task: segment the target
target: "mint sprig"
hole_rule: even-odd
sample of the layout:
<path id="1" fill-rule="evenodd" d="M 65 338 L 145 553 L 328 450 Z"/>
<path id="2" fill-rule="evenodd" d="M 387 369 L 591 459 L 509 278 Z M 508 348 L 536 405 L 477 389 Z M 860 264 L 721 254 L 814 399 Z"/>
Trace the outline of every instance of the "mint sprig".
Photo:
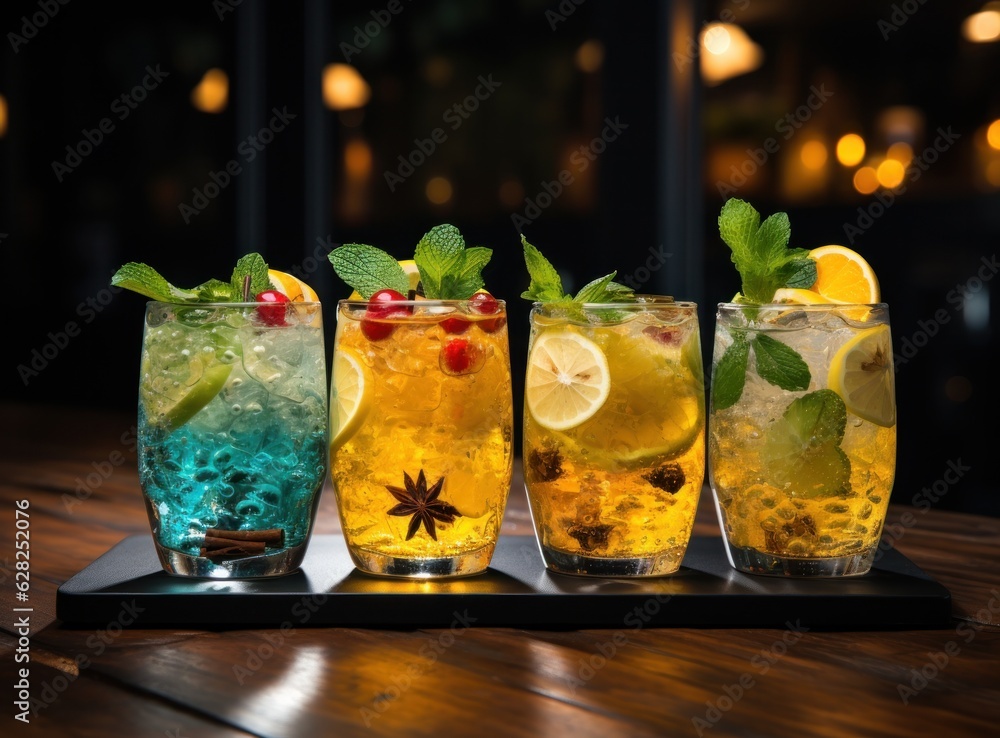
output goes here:
<path id="1" fill-rule="evenodd" d="M 387 252 L 373 246 L 362 244 L 346 244 L 331 251 L 328 257 L 337 275 L 368 301 L 374 293 L 384 289 L 391 289 L 406 296 L 409 289 L 409 279 L 399 262 Z"/>
<path id="2" fill-rule="evenodd" d="M 455 225 L 443 224 L 433 228 L 423 236 L 416 246 L 414 260 L 418 268 L 425 297 L 432 299 L 467 299 L 485 285 L 481 273 L 492 257 L 492 250 L 485 247 L 466 247 L 463 237 Z"/>
<path id="3" fill-rule="evenodd" d="M 538 302 L 572 305 L 578 305 L 586 303 L 611 303 L 631 299 L 634 291 L 625 285 L 613 281 L 618 272 L 613 272 L 590 282 L 578 291 L 575 297 L 565 293 L 560 275 L 553 265 L 522 234 L 521 238 L 523 246 L 525 263 L 530 277 L 529 288 L 521 294 L 522 298 Z"/>
<path id="4" fill-rule="evenodd" d="M 806 249 L 788 247 L 791 231 L 787 214 L 782 212 L 773 214 L 761 223 L 759 212 L 746 202 L 732 197 L 725 203 L 718 220 L 721 237 L 733 252 L 731 258 L 742 278 L 741 301 L 763 305 L 773 300 L 776 290 L 782 287 L 811 287 L 816 279 L 816 268 Z"/>
<path id="5" fill-rule="evenodd" d="M 174 303 L 203 303 L 240 302 L 244 301 L 243 286 L 246 276 L 250 276 L 250 300 L 257 294 L 271 288 L 268 272 L 268 265 L 259 253 L 251 253 L 240 258 L 229 281 L 211 279 L 191 289 L 185 289 L 174 286 L 154 269 L 143 263 L 129 262 L 118 269 L 111 279 L 112 285 L 136 292 L 156 301 Z"/>

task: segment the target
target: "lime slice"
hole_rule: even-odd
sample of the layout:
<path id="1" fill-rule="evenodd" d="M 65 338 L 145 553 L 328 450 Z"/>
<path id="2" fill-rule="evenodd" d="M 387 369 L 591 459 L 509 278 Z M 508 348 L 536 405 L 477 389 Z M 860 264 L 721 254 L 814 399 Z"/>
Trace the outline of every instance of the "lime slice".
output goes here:
<path id="1" fill-rule="evenodd" d="M 760 455 L 769 483 L 801 498 L 823 497 L 838 494 L 849 485 L 851 469 L 849 459 L 840 447 L 846 429 L 846 407 L 837 394 L 826 388 L 807 394 L 791 402 L 784 414 L 767 431 Z"/>
<path id="2" fill-rule="evenodd" d="M 525 383 L 526 404 L 532 416 L 542 426 L 550 430 L 566 430 L 579 425 L 593 416 L 606 401 L 610 391 L 610 374 L 607 360 L 600 347 L 588 339 L 573 332 L 563 330 L 542 333 L 535 339 L 529 355 Z"/>
<path id="3" fill-rule="evenodd" d="M 182 379 L 176 379 L 176 374 L 156 376 L 140 384 L 140 397 L 150 423 L 175 429 L 185 424 L 217 396 L 225 384 L 233 368 L 232 364 L 213 363 L 206 365 L 201 357 L 195 356 L 188 362 L 186 376 Z"/>
<path id="4" fill-rule="evenodd" d="M 894 367 L 892 361 L 891 339 L 889 326 L 883 324 L 861 332 L 844 344 L 832 358 L 828 378 L 828 386 L 840 396 L 850 411 L 863 419 L 884 427 L 892 427 L 895 423 Z"/>
<path id="5" fill-rule="evenodd" d="M 341 347 L 335 353 L 333 364 L 333 395 L 331 405 L 331 451 L 339 448 L 356 433 L 368 411 L 370 406 L 369 400 L 371 381 L 369 370 L 360 357 L 350 349 Z"/>

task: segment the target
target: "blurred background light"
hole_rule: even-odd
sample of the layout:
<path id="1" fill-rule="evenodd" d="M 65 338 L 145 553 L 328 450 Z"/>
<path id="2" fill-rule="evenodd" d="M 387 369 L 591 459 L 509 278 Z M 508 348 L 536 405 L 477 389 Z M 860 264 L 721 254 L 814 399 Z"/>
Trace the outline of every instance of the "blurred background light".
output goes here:
<path id="1" fill-rule="evenodd" d="M 988 43 L 1000 39 L 1000 3 L 988 3 L 981 11 L 969 16 L 963 23 L 962 28 L 963 36 L 969 41 L 975 43 Z"/>
<path id="2" fill-rule="evenodd" d="M 991 148 L 1000 151 L 1000 118 L 992 122 L 987 129 L 987 142 Z"/>
<path id="3" fill-rule="evenodd" d="M 604 45 L 599 41 L 591 39 L 586 41 L 578 47 L 574 59 L 577 68 L 586 73 L 593 73 L 599 70 L 603 64 L 604 56 Z"/>
<path id="4" fill-rule="evenodd" d="M 217 68 L 212 68 L 205 72 L 201 80 L 192 91 L 191 96 L 192 105 L 197 109 L 203 112 L 215 114 L 222 112 L 227 107 L 229 90 L 229 79 L 225 71 Z"/>
<path id="5" fill-rule="evenodd" d="M 2 137 L 6 134 L 8 123 L 7 121 L 8 117 L 8 108 L 6 98 L 2 95 L 0 95 L 0 137 Z"/>
<path id="6" fill-rule="evenodd" d="M 889 189 L 895 188 L 902 184 L 905 174 L 905 168 L 899 161 L 887 158 L 879 164 L 876 171 L 877 181 L 883 187 Z"/>
<path id="7" fill-rule="evenodd" d="M 326 66 L 323 72 L 322 83 L 323 99 L 326 106 L 333 110 L 348 110 L 362 107 L 369 102 L 371 95 L 371 89 L 369 85 L 355 68 L 349 65 L 340 63 L 334 63 Z"/>
<path id="8" fill-rule="evenodd" d="M 425 194 L 429 202 L 436 205 L 442 205 L 447 203 L 451 200 L 453 192 L 453 188 L 450 180 L 442 176 L 436 176 L 429 180 L 425 188 Z"/>
<path id="9" fill-rule="evenodd" d="M 856 171 L 853 178 L 853 184 L 856 191 L 861 194 L 866 195 L 874 193 L 879 186 L 879 182 L 875 168 L 868 166 L 864 166 Z"/>
<path id="10" fill-rule="evenodd" d="M 704 81 L 709 85 L 716 85 L 726 80 L 755 70 L 761 66 L 764 55 L 761 47 L 751 40 L 742 28 L 733 24 L 723 23 L 713 23 L 705 26 L 701 34 L 701 70 Z"/>
<path id="11" fill-rule="evenodd" d="M 913 149 L 907 142 L 899 141 L 890 145 L 887 151 L 887 159 L 893 160 L 898 162 L 905 168 L 913 161 Z"/>
<path id="12" fill-rule="evenodd" d="M 803 165 L 807 168 L 813 170 L 819 170 L 826 164 L 828 157 L 827 147 L 822 141 L 814 139 L 804 143 L 800 152 L 800 157 Z"/>
<path id="13" fill-rule="evenodd" d="M 846 167 L 852 167 L 857 165 L 864 159 L 866 148 L 864 140 L 860 135 L 854 133 L 850 133 L 842 136 L 838 141 L 836 145 L 836 155 L 839 162 Z"/>

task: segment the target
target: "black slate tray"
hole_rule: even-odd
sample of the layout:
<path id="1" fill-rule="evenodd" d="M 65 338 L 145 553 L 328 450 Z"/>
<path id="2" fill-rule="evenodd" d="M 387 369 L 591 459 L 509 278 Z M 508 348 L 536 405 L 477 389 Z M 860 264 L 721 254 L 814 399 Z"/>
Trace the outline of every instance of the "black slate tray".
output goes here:
<path id="1" fill-rule="evenodd" d="M 720 537 L 693 537 L 680 571 L 668 577 L 627 580 L 565 576 L 546 571 L 533 537 L 501 536 L 489 571 L 477 576 L 446 581 L 395 580 L 364 575 L 354 568 L 341 535 L 313 536 L 301 570 L 288 576 L 257 580 L 220 580 L 174 577 L 162 572 L 150 535 L 129 536 L 57 589 L 57 616 L 68 626 L 106 627 L 115 621 L 131 627 L 201 626 L 209 628 L 339 626 L 394 628 L 472 626 L 498 626 L 542 628 L 757 627 L 863 630 L 948 627 L 951 613 L 949 592 L 896 550 L 887 550 L 868 575 L 841 579 L 804 580 L 745 575 L 730 568 Z"/>

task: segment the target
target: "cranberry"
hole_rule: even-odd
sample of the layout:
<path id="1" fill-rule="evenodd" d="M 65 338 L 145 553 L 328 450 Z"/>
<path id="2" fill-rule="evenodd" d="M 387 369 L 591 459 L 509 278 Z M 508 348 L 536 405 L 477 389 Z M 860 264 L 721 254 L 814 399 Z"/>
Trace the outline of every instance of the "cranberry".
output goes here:
<path id="1" fill-rule="evenodd" d="M 681 342 L 682 332 L 680 328 L 672 327 L 665 327 L 649 326 L 643 329 L 643 333 L 653 339 L 665 345 L 672 346 L 678 346 Z"/>
<path id="2" fill-rule="evenodd" d="M 391 322 L 383 322 L 386 318 L 402 316 L 412 313 L 412 308 L 391 304 L 397 301 L 406 300 L 405 296 L 395 290 L 383 289 L 374 293 L 371 297 L 360 327 L 363 333 L 369 340 L 376 341 L 387 338 L 394 331 L 395 327 Z"/>
<path id="3" fill-rule="evenodd" d="M 289 298 L 284 294 L 275 290 L 266 290 L 257 294 L 255 298 L 256 302 L 265 303 L 270 303 L 267 305 L 258 306 L 257 311 L 258 315 L 265 324 L 272 326 L 282 326 L 286 325 L 285 319 L 286 313 L 286 308 L 284 303 L 289 303 Z"/>
<path id="4" fill-rule="evenodd" d="M 480 290 L 475 293 L 469 300 L 472 311 L 483 315 L 491 315 L 500 311 L 500 307 L 498 302 L 488 291 Z M 507 321 L 505 316 L 497 316 L 499 317 L 485 320 L 477 321 L 477 325 L 484 331 L 488 333 L 494 333 L 504 326 Z"/>
<path id="5" fill-rule="evenodd" d="M 455 375 L 475 372 L 482 368 L 483 356 L 480 348 L 468 340 L 459 338 L 449 340 L 442 348 L 440 358 L 442 370 L 448 374 Z"/>
<path id="6" fill-rule="evenodd" d="M 440 326 L 446 333 L 453 334 L 461 334 L 468 330 L 471 325 L 469 321 L 456 317 L 450 317 L 441 321 Z"/>

